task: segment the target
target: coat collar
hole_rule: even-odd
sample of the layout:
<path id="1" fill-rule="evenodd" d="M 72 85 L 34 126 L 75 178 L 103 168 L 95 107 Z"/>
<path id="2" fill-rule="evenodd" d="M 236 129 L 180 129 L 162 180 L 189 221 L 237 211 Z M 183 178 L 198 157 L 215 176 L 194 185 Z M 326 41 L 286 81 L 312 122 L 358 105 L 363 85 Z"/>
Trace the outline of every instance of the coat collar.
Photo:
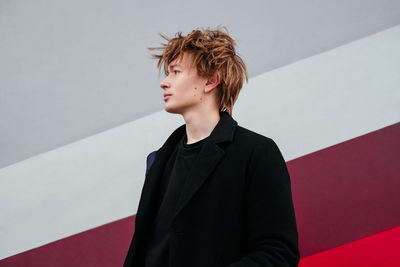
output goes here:
<path id="1" fill-rule="evenodd" d="M 220 111 L 220 119 L 210 134 L 209 138 L 209 142 L 218 143 L 228 141 L 232 141 L 233 137 L 237 124 L 237 122 L 230 116 L 228 112 L 224 111 Z M 184 124 L 179 127 L 172 133 L 164 144 L 157 153 L 157 155 L 164 150 L 168 150 L 175 147 L 180 139 L 181 139 L 186 132 L 186 124 Z"/>
<path id="2" fill-rule="evenodd" d="M 237 123 L 225 110 L 220 113 L 220 119 L 203 145 L 203 146 L 185 184 L 181 195 L 178 201 L 174 215 L 174 219 L 178 216 L 180 212 L 199 189 L 225 154 L 224 150 L 216 144 L 223 142 L 232 142 L 237 125 Z M 176 146 L 186 132 L 186 124 L 183 124 L 174 131 L 168 138 L 161 148 L 157 151 L 155 159 L 146 176 L 145 183 L 143 187 L 142 194 L 136 217 L 135 228 L 138 229 L 138 233 L 144 233 L 150 230 L 147 226 L 151 224 L 156 215 L 161 200 L 156 198 L 158 191 L 158 184 L 160 183 L 165 165 Z"/>

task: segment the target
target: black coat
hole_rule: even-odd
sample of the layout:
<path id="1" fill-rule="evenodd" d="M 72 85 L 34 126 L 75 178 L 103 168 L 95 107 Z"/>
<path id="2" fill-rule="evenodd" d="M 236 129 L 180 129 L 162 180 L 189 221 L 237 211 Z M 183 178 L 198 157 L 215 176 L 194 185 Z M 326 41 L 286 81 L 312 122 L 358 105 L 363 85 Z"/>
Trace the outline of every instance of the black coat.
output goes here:
<path id="1" fill-rule="evenodd" d="M 242 127 L 225 111 L 220 113 L 221 119 L 203 145 L 196 162 L 188 178 L 176 208 L 170 230 L 169 267 L 208 267 L 227 266 L 231 267 L 258 266 L 299 266 L 298 235 L 292 199 L 290 177 L 283 157 L 275 142 L 271 139 Z M 158 191 L 164 165 L 186 131 L 185 124 L 175 130 L 160 149 L 156 153 L 155 160 L 147 172 L 135 220 L 135 230 L 124 266 L 143 266 L 143 248 L 149 234 L 151 226 L 161 202 Z"/>

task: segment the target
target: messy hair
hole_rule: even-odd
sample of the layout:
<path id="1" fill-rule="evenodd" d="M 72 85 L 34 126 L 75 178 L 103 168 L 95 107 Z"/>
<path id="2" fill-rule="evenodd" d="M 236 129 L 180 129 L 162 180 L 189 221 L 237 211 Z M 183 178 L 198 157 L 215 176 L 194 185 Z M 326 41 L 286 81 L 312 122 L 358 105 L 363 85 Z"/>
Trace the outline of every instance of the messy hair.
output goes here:
<path id="1" fill-rule="evenodd" d="M 227 111 L 231 116 L 233 107 L 237 99 L 240 91 L 243 85 L 244 77 L 248 83 L 248 78 L 246 66 L 241 57 L 237 54 L 235 49 L 236 43 L 229 35 L 226 27 L 218 27 L 214 30 L 197 28 L 184 37 L 181 32 L 177 32 L 174 38 L 169 38 L 160 33 L 158 34 L 168 42 L 160 47 L 152 47 L 147 49 L 152 50 L 162 50 L 161 54 L 152 54 L 152 59 L 158 59 L 157 66 L 160 74 L 162 67 L 166 76 L 168 73 L 168 65 L 176 59 L 179 61 L 183 58 L 184 52 L 188 52 L 193 55 L 193 60 L 190 65 L 196 67 L 197 73 L 200 77 L 208 79 L 215 75 L 219 75 L 220 83 L 218 84 L 217 101 L 219 111 Z"/>

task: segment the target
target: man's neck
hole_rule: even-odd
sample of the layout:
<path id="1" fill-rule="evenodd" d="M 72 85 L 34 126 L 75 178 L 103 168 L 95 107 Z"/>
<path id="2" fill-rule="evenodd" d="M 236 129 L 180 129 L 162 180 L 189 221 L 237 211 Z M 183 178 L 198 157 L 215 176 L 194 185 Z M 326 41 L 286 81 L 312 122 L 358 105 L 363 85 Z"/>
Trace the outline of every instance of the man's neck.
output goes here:
<path id="1" fill-rule="evenodd" d="M 220 115 L 218 110 L 214 111 L 205 113 L 198 113 L 200 112 L 195 113 L 185 114 L 184 119 L 186 123 L 187 144 L 191 144 L 203 139 L 209 136 L 219 121 L 220 119 Z"/>

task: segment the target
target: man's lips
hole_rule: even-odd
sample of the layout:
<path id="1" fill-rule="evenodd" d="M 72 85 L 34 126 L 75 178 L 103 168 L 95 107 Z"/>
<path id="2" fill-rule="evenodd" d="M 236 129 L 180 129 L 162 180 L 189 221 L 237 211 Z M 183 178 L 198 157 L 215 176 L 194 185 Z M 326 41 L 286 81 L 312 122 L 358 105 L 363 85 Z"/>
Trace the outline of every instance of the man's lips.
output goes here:
<path id="1" fill-rule="evenodd" d="M 171 94 L 164 94 L 164 101 L 166 101 L 167 100 L 170 95 L 171 97 Z"/>

